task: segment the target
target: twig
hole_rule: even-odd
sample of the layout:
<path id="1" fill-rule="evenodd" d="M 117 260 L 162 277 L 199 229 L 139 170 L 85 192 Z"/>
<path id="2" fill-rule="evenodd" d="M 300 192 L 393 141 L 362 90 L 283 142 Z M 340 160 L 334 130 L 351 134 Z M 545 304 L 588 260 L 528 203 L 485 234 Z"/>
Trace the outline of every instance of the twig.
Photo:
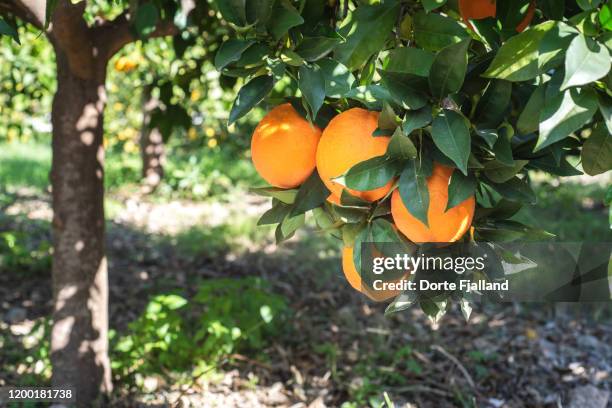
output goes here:
<path id="1" fill-rule="evenodd" d="M 434 345 L 430 348 L 439 352 L 454 363 L 459 369 L 472 389 L 476 388 L 475 384 L 472 378 L 467 370 L 461 363 L 457 358 L 452 355 L 439 345 Z"/>
<path id="2" fill-rule="evenodd" d="M 427 393 L 437 395 L 444 397 L 452 397 L 452 393 L 436 388 L 430 387 L 425 385 L 421 385 L 417 384 L 418 385 L 412 385 L 395 388 L 391 388 L 390 390 L 397 393 L 407 392 L 422 393 Z"/>

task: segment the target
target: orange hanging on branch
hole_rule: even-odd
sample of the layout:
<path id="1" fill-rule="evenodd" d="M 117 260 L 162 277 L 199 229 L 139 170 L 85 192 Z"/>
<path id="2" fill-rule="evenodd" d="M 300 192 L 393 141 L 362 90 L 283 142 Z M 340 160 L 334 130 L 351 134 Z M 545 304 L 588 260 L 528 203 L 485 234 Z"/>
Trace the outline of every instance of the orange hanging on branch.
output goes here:
<path id="1" fill-rule="evenodd" d="M 258 125 L 254 132 L 251 143 L 251 152 L 254 165 L 261 177 L 273 186 L 283 188 L 294 188 L 303 183 L 312 173 L 315 167 L 315 157 L 318 143 L 321 136 L 321 130 L 300 116 L 290 104 L 286 103 L 275 108 L 266 115 Z"/>
<path id="2" fill-rule="evenodd" d="M 459 0 L 459 10 L 462 18 L 471 30 L 475 30 L 470 21 L 471 20 L 477 20 L 484 19 L 497 16 L 496 0 Z M 523 19 L 516 27 L 517 32 L 523 32 L 529 25 L 534 16 L 536 5 L 535 1 L 531 1 Z"/>

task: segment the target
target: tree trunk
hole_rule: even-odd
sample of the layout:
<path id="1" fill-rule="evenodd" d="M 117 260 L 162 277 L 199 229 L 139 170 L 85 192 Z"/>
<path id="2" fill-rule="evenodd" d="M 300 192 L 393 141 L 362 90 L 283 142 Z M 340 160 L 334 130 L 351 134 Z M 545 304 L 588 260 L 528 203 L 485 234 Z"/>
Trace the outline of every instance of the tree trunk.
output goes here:
<path id="1" fill-rule="evenodd" d="M 52 146 L 53 156 L 51 176 L 54 214 L 53 223 L 53 239 L 54 251 L 52 272 L 54 300 L 53 325 L 51 337 L 51 358 L 53 366 L 52 384 L 57 387 L 69 386 L 75 388 L 78 407 L 89 407 L 100 404 L 100 395 L 108 393 L 112 390 L 110 366 L 108 355 L 108 281 L 104 242 L 104 181 L 103 112 L 106 98 L 105 89 L 106 60 L 89 57 L 90 69 L 88 76 L 75 72 L 75 67 L 61 49 L 56 46 L 58 86 L 53 102 L 52 113 L 53 135 Z"/>
<path id="2" fill-rule="evenodd" d="M 142 161 L 142 176 L 144 184 L 144 192 L 151 193 L 159 186 L 164 174 L 165 152 L 164 144 L 162 135 L 160 131 L 157 127 L 151 127 L 151 118 L 153 111 L 159 107 L 159 99 L 153 95 L 151 86 L 144 87 L 143 98 L 143 122 L 140 137 L 140 149 Z"/>

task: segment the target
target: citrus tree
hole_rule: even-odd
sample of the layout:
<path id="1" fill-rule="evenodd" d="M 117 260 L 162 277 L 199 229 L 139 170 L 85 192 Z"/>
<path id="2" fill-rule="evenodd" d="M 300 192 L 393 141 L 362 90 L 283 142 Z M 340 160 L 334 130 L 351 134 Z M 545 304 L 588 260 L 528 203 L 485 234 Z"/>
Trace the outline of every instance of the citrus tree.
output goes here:
<path id="1" fill-rule="evenodd" d="M 453 294 L 423 298 L 393 290 L 376 290 L 362 273 L 362 244 L 373 245 L 373 253 L 385 252 L 383 243 L 396 243 L 411 252 L 420 244 L 548 239 L 550 235 L 511 219 L 523 206 L 535 203 L 529 172 L 535 170 L 559 177 L 601 174 L 612 169 L 612 79 L 611 73 L 612 17 L 610 3 L 597 0 L 557 1 L 537 0 L 375 0 L 288 1 L 217 1 L 220 11 L 234 29 L 234 35 L 220 46 L 214 63 L 223 74 L 245 80 L 230 111 L 230 123 L 234 123 L 263 101 L 275 106 L 260 123 L 252 137 L 252 160 L 260 175 L 271 185 L 254 191 L 272 197 L 272 208 L 261 217 L 260 224 L 276 225 L 277 241 L 289 239 L 305 222 L 305 213 L 312 213 L 320 227 L 343 241 L 343 271 L 350 285 L 376 301 L 396 298 L 387 311 L 398 311 L 416 302 L 434 320 L 444 313 Z M 463 312 L 469 314 L 469 302 L 459 293 Z M 288 84 L 289 95 L 279 94 L 279 84 Z M 392 279 L 401 279 L 411 272 L 399 270 Z"/>
<path id="2" fill-rule="evenodd" d="M 180 36 L 173 44 L 178 48 L 183 47 L 192 32 L 203 33 L 202 27 L 215 15 L 206 2 L 164 0 L 160 1 L 82 1 L 74 3 L 68 0 L 0 0 L 0 34 L 19 42 L 17 26 L 24 24 L 32 25 L 52 44 L 55 56 L 55 77 L 56 89 L 51 108 L 52 136 L 52 164 L 51 177 L 53 216 L 53 260 L 52 273 L 54 304 L 51 338 L 52 384 L 57 387 L 69 385 L 74 388 L 78 406 L 89 407 L 112 390 L 110 364 L 108 357 L 108 281 L 105 251 L 104 188 L 104 114 L 107 98 L 106 78 L 108 62 L 126 45 L 163 36 Z"/>

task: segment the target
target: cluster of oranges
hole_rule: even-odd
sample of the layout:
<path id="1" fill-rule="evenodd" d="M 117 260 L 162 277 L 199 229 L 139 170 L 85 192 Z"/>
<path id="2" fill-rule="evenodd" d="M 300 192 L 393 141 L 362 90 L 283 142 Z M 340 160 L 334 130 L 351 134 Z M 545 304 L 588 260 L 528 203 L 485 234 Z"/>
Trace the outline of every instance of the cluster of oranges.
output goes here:
<path id="1" fill-rule="evenodd" d="M 343 190 L 366 201 L 375 202 L 387 196 L 395 184 L 394 179 L 382 187 L 368 191 L 351 190 L 334 180 L 341 176 L 358 163 L 385 154 L 391 137 L 372 135 L 377 128 L 379 113 L 359 108 L 352 108 L 334 117 L 323 131 L 311 124 L 298 114 L 289 103 L 276 107 L 265 116 L 254 131 L 251 144 L 252 159 L 255 167 L 264 180 L 274 186 L 287 189 L 298 187 L 309 177 L 316 168 L 321 179 L 331 192 L 328 201 L 339 206 Z M 436 163 L 427 183 L 430 199 L 427 226 L 411 214 L 404 204 L 397 188 L 391 195 L 391 213 L 395 227 L 411 241 L 416 243 L 435 242 L 454 242 L 460 239 L 470 228 L 475 208 L 475 200 L 472 196 L 446 212 L 449 180 L 454 169 Z M 343 249 L 343 271 L 350 285 L 375 300 L 385 300 L 398 294 L 391 292 L 374 292 L 362 287 L 361 277 L 353 262 L 353 249 L 349 247 Z"/>

